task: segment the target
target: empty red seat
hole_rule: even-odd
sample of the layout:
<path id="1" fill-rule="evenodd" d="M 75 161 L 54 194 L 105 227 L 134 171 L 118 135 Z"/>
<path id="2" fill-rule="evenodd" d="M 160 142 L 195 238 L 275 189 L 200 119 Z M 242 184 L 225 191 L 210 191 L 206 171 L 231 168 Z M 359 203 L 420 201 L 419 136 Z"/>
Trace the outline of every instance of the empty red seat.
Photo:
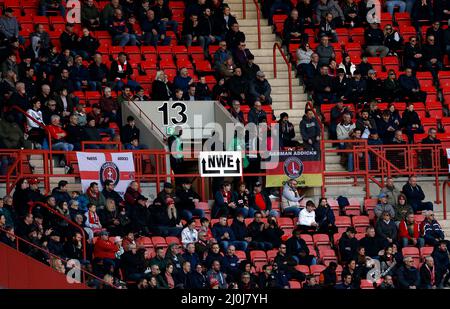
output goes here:
<path id="1" fill-rule="evenodd" d="M 352 216 L 352 221 L 353 225 L 357 231 L 357 232 L 364 233 L 367 227 L 370 225 L 368 216 L 354 216 L 353 218 Z"/>
<path id="2" fill-rule="evenodd" d="M 362 280 L 361 281 L 360 288 L 363 289 L 374 289 L 374 285 L 373 282 L 369 281 L 365 279 L 364 279 Z"/>
<path id="3" fill-rule="evenodd" d="M 330 244 L 330 240 L 328 235 L 326 234 L 314 234 L 313 237 L 313 241 L 315 245 L 315 246 L 322 245 L 326 245 Z"/>
<path id="4" fill-rule="evenodd" d="M 335 225 L 339 228 L 346 228 L 351 226 L 351 218 L 346 216 L 337 216 L 335 219 Z"/>
<path id="5" fill-rule="evenodd" d="M 303 272 L 306 275 L 310 274 L 310 270 L 309 266 L 305 265 L 296 265 L 295 268 L 297 271 Z"/>
<path id="6" fill-rule="evenodd" d="M 423 261 L 426 257 L 431 255 L 434 249 L 433 247 L 423 247 L 421 248 L 420 249 L 420 257 L 421 257 Z"/>
<path id="7" fill-rule="evenodd" d="M 158 247 L 167 248 L 168 246 L 166 240 L 164 237 L 157 236 L 153 236 L 151 239 L 153 244 L 155 248 L 160 248 Z"/>
<path id="8" fill-rule="evenodd" d="M 308 245 L 313 245 L 314 243 L 313 241 L 313 237 L 311 235 L 307 234 L 301 234 L 300 237 L 301 235 L 301 239 L 303 239 L 306 243 Z"/>
<path id="9" fill-rule="evenodd" d="M 259 262 L 267 261 L 267 257 L 265 252 L 261 250 L 253 250 L 251 251 L 250 252 L 250 258 L 252 262 L 254 262 L 261 261 Z"/>
<path id="10" fill-rule="evenodd" d="M 269 262 L 274 261 L 274 260 L 278 253 L 278 250 L 274 249 L 266 251 L 267 259 Z"/>
<path id="11" fill-rule="evenodd" d="M 246 255 L 245 251 L 237 250 L 236 249 L 235 253 L 239 260 L 239 261 L 246 260 Z"/>
<path id="12" fill-rule="evenodd" d="M 154 246 L 152 241 L 151 238 L 147 237 L 139 237 L 136 241 L 137 244 L 140 245 L 144 246 L 146 248 L 153 248 Z"/>

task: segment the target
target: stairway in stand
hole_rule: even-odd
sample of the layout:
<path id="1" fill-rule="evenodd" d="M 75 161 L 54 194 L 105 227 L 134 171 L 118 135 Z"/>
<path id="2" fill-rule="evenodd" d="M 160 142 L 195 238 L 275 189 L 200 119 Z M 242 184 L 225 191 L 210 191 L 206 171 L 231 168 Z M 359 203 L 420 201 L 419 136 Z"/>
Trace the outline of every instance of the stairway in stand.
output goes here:
<path id="1" fill-rule="evenodd" d="M 287 66 L 278 51 L 276 59 L 277 63 L 277 79 L 274 78 L 273 63 L 273 46 L 277 41 L 281 46 L 281 42 L 272 31 L 272 27 L 268 25 L 268 20 L 261 18 L 261 49 L 258 49 L 257 14 L 255 4 L 250 0 L 246 0 L 246 19 L 243 19 L 243 14 L 242 0 L 228 0 L 227 2 L 231 9 L 232 14 L 236 17 L 240 26 L 240 30 L 245 33 L 247 46 L 255 57 L 255 63 L 259 65 L 262 71 L 264 71 L 272 89 L 273 109 L 278 121 L 280 113 L 287 112 L 290 117 L 290 121 L 295 125 L 296 139 L 300 139 L 300 135 L 299 124 L 304 113 L 307 97 L 303 89 L 299 84 L 299 80 L 295 76 L 295 72 L 292 73 L 293 109 L 289 109 L 289 92 Z"/>

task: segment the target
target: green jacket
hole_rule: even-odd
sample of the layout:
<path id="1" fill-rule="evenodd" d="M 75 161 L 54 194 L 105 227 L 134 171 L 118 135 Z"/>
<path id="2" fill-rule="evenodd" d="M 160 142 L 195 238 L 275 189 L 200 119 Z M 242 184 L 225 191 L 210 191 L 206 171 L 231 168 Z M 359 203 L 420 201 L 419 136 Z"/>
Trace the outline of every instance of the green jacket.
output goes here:
<path id="1" fill-rule="evenodd" d="M 234 137 L 229 145 L 227 150 L 230 151 L 243 151 L 243 168 L 244 168 L 248 167 L 249 163 L 249 161 L 245 152 L 246 148 L 245 145 L 245 141 L 236 137 Z"/>

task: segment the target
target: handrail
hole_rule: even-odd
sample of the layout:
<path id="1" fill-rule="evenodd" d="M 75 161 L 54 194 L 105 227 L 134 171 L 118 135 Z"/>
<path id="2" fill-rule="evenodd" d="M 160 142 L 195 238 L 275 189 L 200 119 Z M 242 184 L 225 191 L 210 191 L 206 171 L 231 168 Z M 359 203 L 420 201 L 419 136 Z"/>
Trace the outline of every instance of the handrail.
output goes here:
<path id="1" fill-rule="evenodd" d="M 46 204 L 42 202 L 29 202 L 29 212 L 31 213 L 32 209 L 36 206 L 40 206 L 46 209 L 50 212 L 69 224 L 71 225 L 80 231 L 83 237 L 83 259 L 86 260 L 86 233 L 82 227 L 76 224 L 71 220 L 68 219 L 62 215 L 57 211 L 53 209 Z"/>
<path id="2" fill-rule="evenodd" d="M 447 220 L 447 199 L 446 197 L 447 187 L 450 186 L 450 182 L 447 180 L 443 182 L 442 193 L 443 191 L 443 214 L 444 220 Z"/>
<path id="3" fill-rule="evenodd" d="M 258 49 L 261 49 L 262 42 L 261 35 L 261 12 L 258 0 L 253 0 L 254 5 L 255 5 L 257 16 L 257 29 L 258 45 Z M 242 7 L 243 13 L 242 15 L 243 19 L 246 19 L 246 0 L 243 0 L 242 3 Z"/>
<path id="4" fill-rule="evenodd" d="M 121 143 L 122 142 L 116 141 L 82 141 L 81 146 L 81 151 L 92 151 L 99 150 L 99 149 L 85 148 L 86 145 L 115 145 L 119 148 L 116 150 L 121 151 L 122 150 Z M 108 151 L 108 149 L 101 149 L 103 151 Z M 116 149 L 109 149 L 111 150 L 115 150 Z"/>
<path id="5" fill-rule="evenodd" d="M 277 69 L 276 54 L 276 50 L 278 49 L 280 53 L 288 68 L 288 81 L 289 101 L 289 108 L 291 109 L 293 108 L 293 104 L 292 83 L 292 65 L 289 60 L 288 60 L 281 47 L 278 43 L 274 43 L 273 48 L 273 65 L 274 77 L 276 80 L 277 76 Z"/>
<path id="6" fill-rule="evenodd" d="M 34 122 L 35 123 L 42 129 L 47 133 L 48 137 L 49 149 L 51 149 L 51 137 L 50 132 L 45 128 L 47 127 L 30 115 L 25 111 L 17 106 L 12 106 L 12 110 L 13 109 L 21 113 L 27 118 Z"/>
<path id="7" fill-rule="evenodd" d="M 6 234 L 12 235 L 15 239 L 16 248 L 15 249 L 20 252 L 21 252 L 19 248 L 19 241 L 21 241 L 29 246 L 30 246 L 43 252 L 54 259 L 58 259 L 67 264 L 68 260 L 65 259 L 54 254 L 49 251 L 30 242 L 20 237 L 15 234 L 8 231 L 0 227 L 0 231 Z M 86 274 L 87 275 L 107 285 L 108 285 L 112 286 L 107 282 L 93 274 L 79 267 L 75 264 L 73 268 L 77 269 L 85 275 L 84 278 L 86 278 Z M 86 284 L 86 281 L 82 283 Z M 53 269 L 50 265 L 49 267 Z M 83 282 L 78 282 L 81 283 Z"/>
<path id="8" fill-rule="evenodd" d="M 165 135 L 158 126 L 156 126 L 152 120 L 147 116 L 137 104 L 134 100 L 130 99 L 127 100 L 129 106 L 131 101 L 138 110 L 139 112 L 139 116 L 142 117 L 142 115 L 146 117 L 149 122 L 150 120 L 151 128 L 151 129 L 155 129 L 160 133 L 162 138 L 165 139 Z"/>
<path id="9" fill-rule="evenodd" d="M 15 161 L 8 169 L 6 176 L 6 193 L 9 194 L 10 194 L 13 188 L 15 187 L 16 183 L 10 185 L 10 180 L 12 176 L 12 174 L 16 171 L 18 166 L 21 161 L 21 159 L 19 156 Z M 18 178 L 16 179 L 20 179 L 19 175 L 17 175 Z M 17 174 L 19 174 L 18 172 Z"/>

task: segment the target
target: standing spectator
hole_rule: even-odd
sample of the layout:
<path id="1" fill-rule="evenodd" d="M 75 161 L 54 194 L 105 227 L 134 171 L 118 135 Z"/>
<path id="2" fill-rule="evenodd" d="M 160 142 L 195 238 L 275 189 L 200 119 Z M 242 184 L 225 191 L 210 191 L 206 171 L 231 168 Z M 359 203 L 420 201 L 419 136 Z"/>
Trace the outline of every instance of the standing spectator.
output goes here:
<path id="1" fill-rule="evenodd" d="M 15 38 L 18 39 L 19 37 L 19 24 L 17 20 L 13 15 L 14 11 L 12 8 L 9 7 L 4 9 L 4 17 L 3 15 L 0 19 L 0 34 L 2 34 L 6 39 L 10 40 Z"/>
<path id="2" fill-rule="evenodd" d="M 406 184 L 403 186 L 402 191 L 405 195 L 409 204 L 410 204 L 415 212 L 422 210 L 433 210 L 433 203 L 429 202 L 423 202 L 425 195 L 421 187 L 417 183 L 417 177 L 411 176 Z"/>

